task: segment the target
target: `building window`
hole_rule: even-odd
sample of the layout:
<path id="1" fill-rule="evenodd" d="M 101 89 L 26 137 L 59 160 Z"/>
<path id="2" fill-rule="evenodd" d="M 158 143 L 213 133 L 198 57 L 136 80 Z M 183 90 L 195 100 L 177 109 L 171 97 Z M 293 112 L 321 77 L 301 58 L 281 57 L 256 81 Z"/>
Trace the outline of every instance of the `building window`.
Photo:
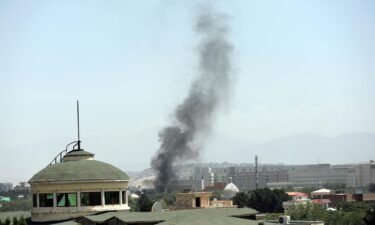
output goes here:
<path id="1" fill-rule="evenodd" d="M 39 194 L 39 201 L 40 207 L 53 207 L 53 194 L 51 193 L 46 194 L 46 193 L 44 194 Z"/>
<path id="2" fill-rule="evenodd" d="M 119 192 L 117 191 L 113 191 L 115 192 L 105 192 L 105 203 L 106 205 L 110 205 L 119 204 Z"/>
<path id="3" fill-rule="evenodd" d="M 57 206 L 60 207 L 70 207 L 77 206 L 77 194 L 75 193 L 57 193 Z"/>
<path id="4" fill-rule="evenodd" d="M 101 192 L 81 192 L 81 206 L 96 206 L 101 205 Z"/>
<path id="5" fill-rule="evenodd" d="M 126 202 L 126 191 L 122 191 L 121 194 L 122 192 L 122 203 L 125 204 Z"/>
<path id="6" fill-rule="evenodd" d="M 33 207 L 37 207 L 37 194 L 33 194 Z"/>

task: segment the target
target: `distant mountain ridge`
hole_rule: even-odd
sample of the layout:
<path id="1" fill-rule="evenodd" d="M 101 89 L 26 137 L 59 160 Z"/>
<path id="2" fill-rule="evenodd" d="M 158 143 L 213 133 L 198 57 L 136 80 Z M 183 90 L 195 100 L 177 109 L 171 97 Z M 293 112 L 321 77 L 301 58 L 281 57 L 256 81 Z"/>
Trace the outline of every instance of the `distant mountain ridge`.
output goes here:
<path id="1" fill-rule="evenodd" d="M 207 141 L 199 159 L 183 163 L 196 163 L 209 162 L 219 164 L 224 161 L 229 163 L 222 165 L 238 165 L 242 163 L 254 163 L 254 156 L 258 155 L 259 163 L 264 164 L 316 164 L 317 162 L 335 164 L 348 164 L 366 162 L 375 158 L 375 133 L 358 132 L 344 134 L 334 137 L 327 137 L 320 135 L 305 133 L 288 136 L 261 143 L 255 143 L 243 138 L 235 138 L 219 134 L 212 134 Z M 82 145 L 84 149 L 95 154 L 95 159 L 109 163 L 125 171 L 141 171 L 150 167 L 150 161 L 159 147 L 157 135 L 157 128 L 129 136 L 113 136 L 85 137 Z M 26 181 L 34 174 L 47 165 L 63 148 L 71 140 L 66 138 L 57 138 L 25 146 L 0 147 L 1 152 L 6 152 L 6 160 L 3 159 L 2 164 L 7 170 L 0 171 L 0 178 L 6 181 Z M 22 155 L 29 155 L 33 155 L 32 164 L 29 157 L 18 157 Z M 147 170 L 146 175 L 152 175 L 153 171 Z M 20 175 L 19 170 L 25 171 Z M 140 172 L 135 172 L 136 176 Z"/>
<path id="2" fill-rule="evenodd" d="M 223 167 L 247 165 L 253 164 L 255 155 L 258 155 L 260 164 L 282 164 L 289 165 L 293 164 L 297 165 L 304 164 L 327 163 L 334 164 L 351 164 L 366 163 L 375 158 L 375 133 L 354 133 L 344 134 L 334 137 L 327 137 L 320 135 L 305 133 L 293 135 L 261 143 L 254 143 L 218 136 L 213 139 L 207 144 L 203 153 L 205 159 L 201 159 L 200 162 L 192 163 L 178 166 L 187 169 L 192 169 L 197 166 L 208 167 Z M 136 179 L 147 176 L 154 175 L 152 170 L 149 168 L 142 171 L 136 172 L 130 172 Z M 212 157 L 207 159 L 207 155 L 214 155 L 215 152 L 217 158 L 225 158 L 219 162 L 214 161 Z"/>
<path id="3" fill-rule="evenodd" d="M 224 155 L 226 159 L 231 162 L 245 162 L 247 156 L 252 163 L 255 155 L 258 155 L 260 163 L 308 164 L 313 164 L 318 162 L 324 162 L 334 164 L 339 164 L 365 162 L 375 158 L 375 133 L 352 133 L 344 134 L 334 137 L 327 137 L 320 135 L 305 133 L 284 137 L 261 143 L 255 143 L 249 142 L 248 145 L 242 143 L 238 146 L 232 143 L 232 145 L 226 147 L 233 150 Z M 219 141 L 223 138 L 218 138 L 219 142 L 209 144 L 206 149 L 215 148 L 213 149 L 225 148 L 225 140 Z"/>
<path id="4" fill-rule="evenodd" d="M 340 164 L 366 162 L 375 158 L 375 133 L 358 132 L 344 134 L 334 137 L 328 137 L 321 135 L 306 133 L 302 133 L 272 140 L 261 143 L 255 143 L 242 138 L 234 138 L 219 134 L 214 134 L 209 137 L 200 156 L 197 160 L 187 161 L 183 163 L 219 162 L 242 163 L 253 163 L 255 155 L 258 155 L 259 163 L 270 164 L 314 164 L 318 162 L 323 163 Z M 135 135 L 123 137 L 119 136 L 87 138 L 90 142 L 86 144 L 89 150 L 97 154 L 97 157 L 104 161 L 112 162 L 126 171 L 141 171 L 142 169 L 149 168 L 151 159 L 159 147 L 157 139 L 157 132 L 151 130 Z M 106 149 L 105 153 L 102 149 Z"/>

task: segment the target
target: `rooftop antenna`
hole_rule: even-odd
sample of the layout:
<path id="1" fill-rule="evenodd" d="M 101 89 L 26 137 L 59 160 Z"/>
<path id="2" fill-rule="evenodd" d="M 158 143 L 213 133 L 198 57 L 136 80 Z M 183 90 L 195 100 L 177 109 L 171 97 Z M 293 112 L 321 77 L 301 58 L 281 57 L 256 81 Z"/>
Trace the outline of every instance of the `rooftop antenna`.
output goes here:
<path id="1" fill-rule="evenodd" d="M 78 130 L 77 128 L 78 135 L 78 139 L 77 143 L 78 145 L 78 149 L 76 150 L 81 150 L 80 142 L 81 144 L 80 137 L 80 130 L 79 115 L 79 102 L 77 99 L 77 126 Z"/>
<path id="2" fill-rule="evenodd" d="M 258 189 L 258 157 L 256 154 L 255 159 L 255 175 L 256 189 Z"/>
<path id="3" fill-rule="evenodd" d="M 77 107 L 77 128 L 78 140 L 70 143 L 66 146 L 65 150 L 61 151 L 52 161 L 49 165 L 51 165 L 55 163 L 58 163 L 58 158 L 60 163 L 62 160 L 63 162 L 64 155 L 68 153 L 68 150 L 69 146 L 73 145 L 71 152 L 72 151 L 79 151 L 83 149 L 81 149 L 80 132 L 79 115 L 79 102 L 78 99 L 76 103 Z"/>
<path id="4" fill-rule="evenodd" d="M 318 182 L 318 188 L 321 188 L 321 181 L 320 172 L 319 157 L 317 159 L 317 168 Z"/>

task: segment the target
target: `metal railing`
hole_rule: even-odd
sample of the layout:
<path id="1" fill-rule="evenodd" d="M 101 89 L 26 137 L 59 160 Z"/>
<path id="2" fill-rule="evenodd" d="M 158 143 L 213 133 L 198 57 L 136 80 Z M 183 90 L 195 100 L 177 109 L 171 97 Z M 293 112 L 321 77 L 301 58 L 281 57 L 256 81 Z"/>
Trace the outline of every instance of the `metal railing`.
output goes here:
<path id="1" fill-rule="evenodd" d="M 80 149 L 76 149 L 74 148 L 78 145 L 79 147 L 80 141 L 74 141 L 70 143 L 66 146 L 65 150 L 61 151 L 47 166 L 48 166 L 58 163 L 62 162 L 62 161 L 64 157 L 68 152 L 68 147 L 73 144 L 76 143 L 73 147 L 73 150 L 78 150 Z"/>

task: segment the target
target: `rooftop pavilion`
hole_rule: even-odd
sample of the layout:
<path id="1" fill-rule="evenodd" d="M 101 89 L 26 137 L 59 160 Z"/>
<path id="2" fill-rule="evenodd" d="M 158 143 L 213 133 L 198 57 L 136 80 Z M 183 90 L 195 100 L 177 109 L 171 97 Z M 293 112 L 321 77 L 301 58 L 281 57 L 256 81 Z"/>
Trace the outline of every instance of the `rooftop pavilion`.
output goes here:
<path id="1" fill-rule="evenodd" d="M 130 179 L 126 173 L 119 169 L 105 162 L 94 160 L 94 154 L 81 149 L 79 135 L 79 116 L 78 119 L 78 140 L 67 145 L 65 150 L 58 154 L 49 165 L 34 175 L 29 181 L 33 197 L 33 206 L 31 212 L 31 220 L 34 222 L 44 222 L 57 221 L 71 219 L 86 215 L 91 215 L 99 212 L 112 211 L 126 211 L 130 209 L 128 205 L 128 183 Z M 68 147 L 74 143 L 73 149 L 68 152 Z M 79 111 L 77 101 L 77 116 Z"/>
<path id="2" fill-rule="evenodd" d="M 93 159 L 94 154 L 81 150 L 74 150 L 66 154 L 61 162 L 50 165 L 40 171 L 32 177 L 29 181 L 33 195 L 32 221 L 37 222 L 55 221 L 69 219 L 104 211 L 123 210 L 129 210 L 128 201 L 128 186 L 129 176 L 119 169 L 109 164 L 99 161 Z"/>

